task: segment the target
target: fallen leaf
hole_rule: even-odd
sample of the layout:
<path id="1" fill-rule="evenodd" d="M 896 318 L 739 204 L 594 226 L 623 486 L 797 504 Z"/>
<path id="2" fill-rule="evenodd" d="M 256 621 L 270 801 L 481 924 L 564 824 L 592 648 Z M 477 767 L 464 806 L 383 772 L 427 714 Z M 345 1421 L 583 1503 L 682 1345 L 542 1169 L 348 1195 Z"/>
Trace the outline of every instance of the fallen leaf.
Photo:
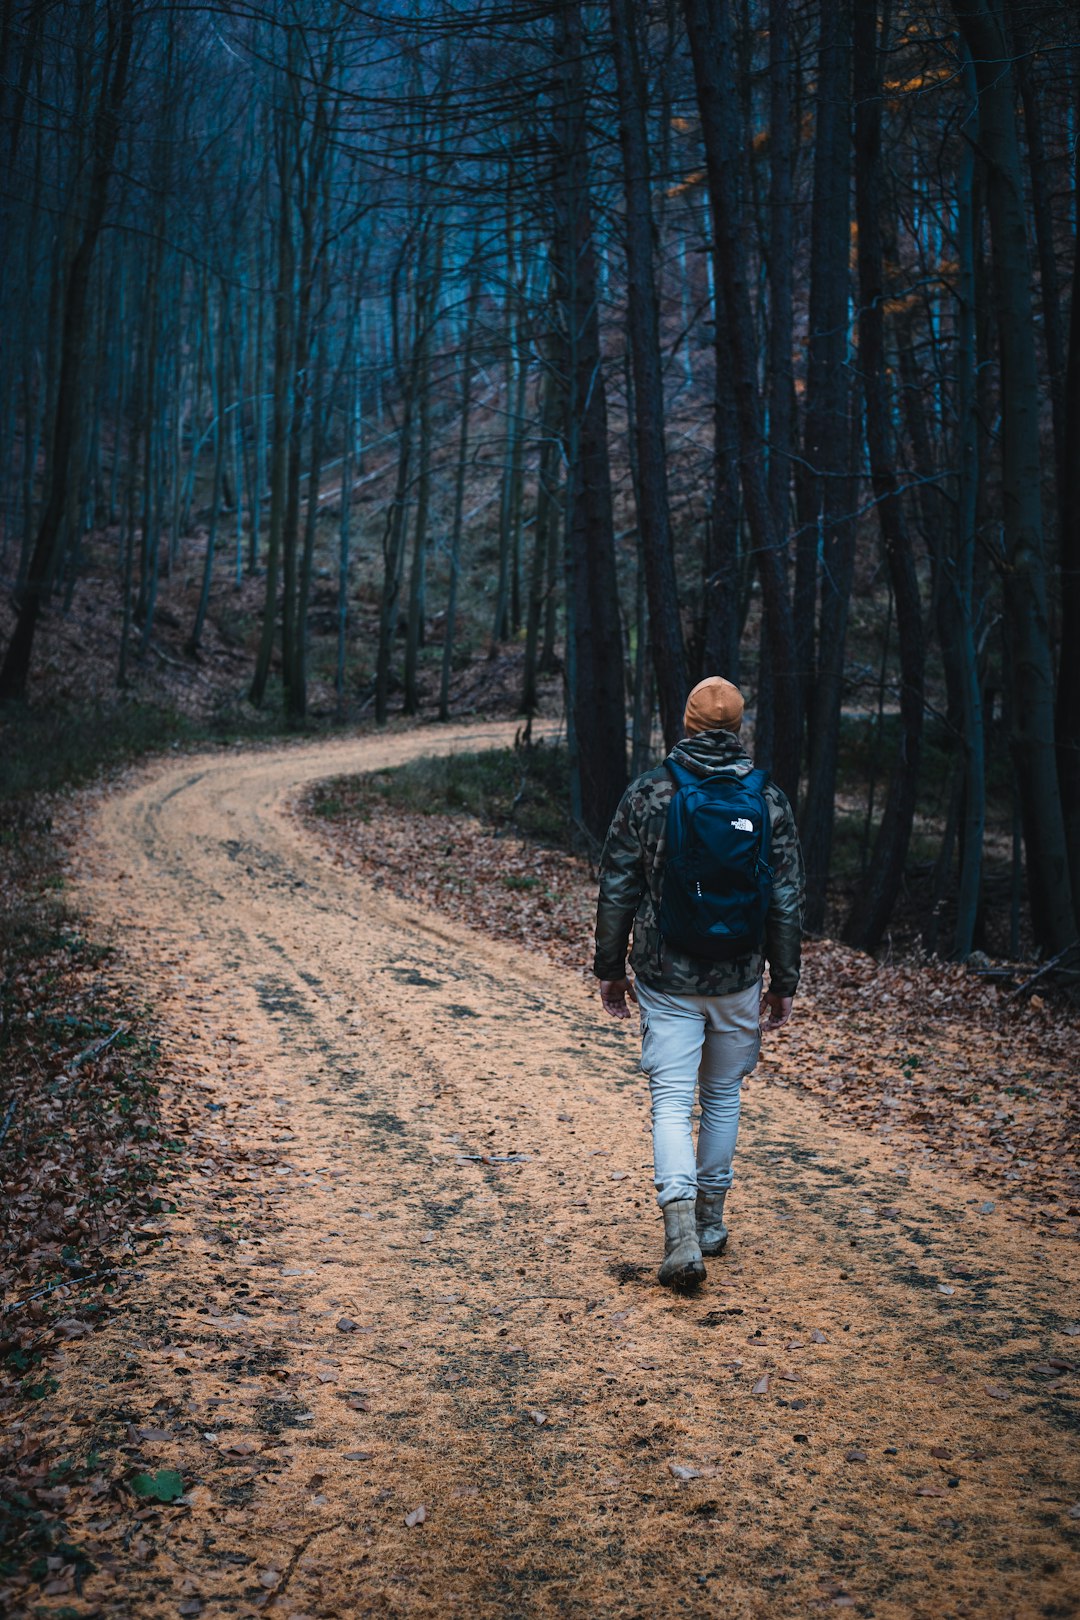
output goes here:
<path id="1" fill-rule="evenodd" d="M 222 1446 L 223 1452 L 231 1455 L 244 1457 L 252 1455 L 258 1451 L 258 1446 L 256 1442 L 248 1438 L 241 1437 Z"/>
<path id="2" fill-rule="evenodd" d="M 130 1481 L 131 1489 L 140 1497 L 165 1503 L 173 1502 L 183 1494 L 184 1487 L 180 1473 L 174 1470 L 161 1470 L 154 1474 L 142 1473 L 136 1474 Z"/>
<path id="3" fill-rule="evenodd" d="M 427 1512 L 424 1505 L 419 1505 L 404 1516 L 404 1522 L 407 1528 L 413 1528 L 423 1524 L 426 1520 L 427 1516 Z"/>

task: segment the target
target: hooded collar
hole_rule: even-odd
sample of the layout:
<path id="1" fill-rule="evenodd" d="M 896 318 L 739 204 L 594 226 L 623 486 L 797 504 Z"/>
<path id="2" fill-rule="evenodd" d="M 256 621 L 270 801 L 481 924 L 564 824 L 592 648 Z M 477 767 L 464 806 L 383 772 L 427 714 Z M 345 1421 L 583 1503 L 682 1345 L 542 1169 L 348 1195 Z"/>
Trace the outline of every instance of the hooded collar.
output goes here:
<path id="1" fill-rule="evenodd" d="M 674 763 L 703 777 L 722 769 L 731 771 L 735 775 L 744 775 L 753 769 L 753 763 L 737 734 L 722 729 L 684 737 L 672 750 L 669 757 Z"/>

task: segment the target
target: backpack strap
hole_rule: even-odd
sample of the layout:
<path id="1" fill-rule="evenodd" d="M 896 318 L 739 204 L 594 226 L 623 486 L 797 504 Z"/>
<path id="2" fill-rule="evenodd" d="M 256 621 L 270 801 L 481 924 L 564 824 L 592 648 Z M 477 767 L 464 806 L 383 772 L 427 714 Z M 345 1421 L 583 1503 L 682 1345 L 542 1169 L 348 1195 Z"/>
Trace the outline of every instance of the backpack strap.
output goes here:
<path id="1" fill-rule="evenodd" d="M 673 761 L 669 757 L 663 762 L 674 781 L 677 789 L 707 783 L 727 775 L 726 769 L 718 771 L 702 776 Z M 763 792 L 770 779 L 769 773 L 765 770 L 756 768 L 742 776 L 731 778 L 754 791 Z"/>
<path id="2" fill-rule="evenodd" d="M 700 777 L 695 773 L 668 758 L 665 762 L 665 766 L 674 781 L 677 790 L 685 787 L 694 785 L 704 779 Z"/>

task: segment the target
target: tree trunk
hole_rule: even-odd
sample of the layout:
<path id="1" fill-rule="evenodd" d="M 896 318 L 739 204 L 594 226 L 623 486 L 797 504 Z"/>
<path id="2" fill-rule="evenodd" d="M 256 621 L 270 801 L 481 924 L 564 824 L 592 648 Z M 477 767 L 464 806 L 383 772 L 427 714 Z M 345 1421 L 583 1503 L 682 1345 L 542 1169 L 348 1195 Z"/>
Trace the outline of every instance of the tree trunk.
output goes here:
<path id="1" fill-rule="evenodd" d="M 416 340 L 419 368 L 418 385 L 418 447 L 417 496 L 410 581 L 405 655 L 403 712 L 412 716 L 419 711 L 418 658 L 425 639 L 426 570 L 432 470 L 431 413 L 433 340 L 438 308 L 443 259 L 443 235 L 441 224 L 436 224 L 434 252 L 430 259 L 426 233 L 420 249 L 419 284 L 417 289 Z"/>
<path id="2" fill-rule="evenodd" d="M 601 361 L 595 254 L 592 228 L 583 65 L 584 36 L 580 5 L 571 0 L 556 14 L 554 31 L 558 81 L 555 121 L 554 195 L 556 214 L 555 288 L 562 307 L 567 395 L 566 416 L 568 598 L 571 606 L 567 657 L 572 657 L 573 769 L 576 774 L 582 821 L 593 838 L 602 839 L 626 783 L 625 717 L 604 378 Z"/>
<path id="3" fill-rule="evenodd" d="M 184 651 L 190 656 L 195 657 L 199 650 L 209 604 L 215 557 L 217 532 L 222 498 L 222 485 L 227 435 L 225 416 L 225 385 L 227 334 L 229 315 L 229 293 L 227 284 L 223 284 L 218 315 L 219 323 L 218 341 L 212 393 L 212 407 L 215 414 L 214 437 L 214 465 L 210 519 L 207 536 L 201 589 L 195 620 Z"/>
<path id="4" fill-rule="evenodd" d="M 806 927 L 816 932 L 823 928 L 834 829 L 836 781 L 849 607 L 855 559 L 855 479 L 843 476 L 853 463 L 849 372 L 846 364 L 850 276 L 851 204 L 851 0 L 838 0 L 822 10 L 816 98 L 807 355 L 802 452 L 796 471 L 797 532 L 794 598 L 798 661 L 809 702 L 807 791 L 799 825 L 806 870 Z M 820 581 L 820 620 L 815 650 L 815 621 Z"/>
<path id="5" fill-rule="evenodd" d="M 738 80 L 733 48 L 729 0 L 683 0 L 704 140 L 712 213 L 717 279 L 728 334 L 738 430 L 741 485 L 764 598 L 771 672 L 776 695 L 774 777 L 791 800 L 797 796 L 800 765 L 802 696 L 796 657 L 794 620 L 786 579 L 782 536 L 778 534 L 768 496 L 762 405 L 758 384 L 756 332 L 750 290 L 738 165 L 744 141 L 734 121 L 735 91 Z M 718 347 L 717 366 L 723 358 Z"/>
<path id="6" fill-rule="evenodd" d="M 704 603 L 701 666 L 695 673 L 697 679 L 720 673 L 737 684 L 740 678 L 741 592 L 741 507 L 739 473 L 738 429 L 725 320 L 720 306 L 714 308 L 716 348 L 714 395 L 714 473 L 712 498 L 705 525 L 703 564 L 703 591 Z"/>
<path id="7" fill-rule="evenodd" d="M 1064 387 L 1064 452 L 1061 471 L 1061 522 L 1060 541 L 1061 597 L 1061 643 L 1056 706 L 1056 748 L 1064 817 L 1067 854 L 1076 922 L 1080 927 L 1080 254 L 1074 254 L 1070 323 Z M 1080 143 L 1076 144 L 1076 196 L 1080 196 Z"/>
<path id="8" fill-rule="evenodd" d="M 362 466 L 363 416 L 360 389 L 360 360 L 357 345 L 357 317 L 354 313 L 350 327 L 349 349 L 345 358 L 348 381 L 347 399 L 343 412 L 339 528 L 337 627 L 337 645 L 335 675 L 335 687 L 338 719 L 343 720 L 346 714 L 345 675 L 348 627 L 348 603 L 352 502 L 354 467 L 358 472 Z"/>
<path id="9" fill-rule="evenodd" d="M 316 377 L 316 392 L 313 404 L 307 500 L 298 587 L 294 672 L 290 684 L 289 716 L 292 723 L 301 724 L 307 715 L 307 683 L 310 634 L 308 620 L 314 552 L 320 505 L 320 491 L 325 429 L 325 374 L 324 343 L 319 342 L 320 359 Z"/>
<path id="10" fill-rule="evenodd" d="M 49 472 L 49 492 L 37 534 L 16 621 L 0 671 L 0 701 L 22 698 L 25 694 L 35 632 L 53 568 L 56 547 L 68 501 L 69 487 L 79 436 L 82 358 L 85 345 L 91 265 L 106 211 L 109 183 L 119 131 L 119 115 L 126 95 L 134 25 L 134 0 L 118 0 L 108 8 L 107 36 L 102 61 L 102 75 L 93 133 L 93 162 L 79 242 L 70 264 L 64 298 L 59 385 L 54 416 Z"/>
<path id="11" fill-rule="evenodd" d="M 541 436 L 537 479 L 533 553 L 527 607 L 526 634 L 521 709 L 524 714 L 531 715 L 537 707 L 537 679 L 541 629 L 545 600 L 545 582 L 552 525 L 557 524 L 556 468 L 559 398 L 558 386 L 552 367 L 546 364 L 543 372 L 541 388 L 540 430 Z"/>
<path id="12" fill-rule="evenodd" d="M 789 518 L 795 396 L 793 368 L 794 272 L 794 227 L 793 188 L 794 147 L 790 21 L 790 0 L 769 0 L 770 161 L 768 263 L 770 302 L 768 340 L 769 496 L 778 535 L 786 540 Z"/>
<path id="13" fill-rule="evenodd" d="M 397 480 L 394 494 L 388 513 L 383 542 L 384 570 L 380 603 L 379 636 L 377 652 L 375 710 L 377 724 L 384 725 L 388 717 L 388 710 L 393 644 L 397 629 L 398 609 L 405 545 L 405 533 L 412 450 L 412 421 L 417 382 L 418 356 L 415 346 L 408 369 L 399 441 Z"/>
<path id="14" fill-rule="evenodd" d="M 1006 582 L 1004 605 L 1015 687 L 1012 747 L 1021 802 L 1029 900 L 1036 941 L 1048 954 L 1062 951 L 1075 939 L 1077 931 L 1055 748 L 1053 671 L 1050 651 L 1042 517 L 1039 429 L 1040 390 L 1035 350 L 1030 261 L 1015 108 L 1015 91 L 998 3 L 993 0 L 953 0 L 954 10 L 974 63 L 979 96 L 979 143 L 987 165 L 987 195 L 1001 371 L 1003 521 Z"/>
<path id="15" fill-rule="evenodd" d="M 854 30 L 856 216 L 858 228 L 859 329 L 859 365 L 864 384 L 867 447 L 881 536 L 894 597 L 899 648 L 901 740 L 891 773 L 883 817 L 876 836 L 870 868 L 845 921 L 843 936 L 849 944 L 868 951 L 875 949 L 888 925 L 903 878 L 917 795 L 924 705 L 924 643 L 921 602 L 912 548 L 899 493 L 886 376 L 884 320 L 885 285 L 881 211 L 881 69 L 877 8 L 857 7 Z M 889 13 L 886 7 L 883 28 L 887 30 Z"/>
<path id="16" fill-rule="evenodd" d="M 273 404 L 270 455 L 270 509 L 263 619 L 250 700 L 256 707 L 262 704 L 272 661 L 276 630 L 278 589 L 288 467 L 289 431 L 294 409 L 295 369 L 293 360 L 295 337 L 294 329 L 295 253 L 292 225 L 293 160 L 283 141 L 279 150 L 277 285 L 274 292 L 274 353 Z"/>
<path id="17" fill-rule="evenodd" d="M 628 279 L 627 296 L 627 334 L 632 364 L 637 474 L 635 489 L 642 560 L 649 607 L 650 639 L 664 739 L 669 749 L 680 739 L 688 684 L 673 551 L 667 478 L 663 371 L 660 352 L 658 303 L 653 262 L 654 241 L 649 154 L 645 116 L 646 94 L 639 58 L 636 12 L 631 0 L 609 0 L 618 90 L 619 126 L 626 211 L 625 226 Z"/>
<path id="18" fill-rule="evenodd" d="M 424 637 L 427 543 L 431 481 L 431 382 L 430 327 L 435 305 L 434 289 L 430 287 L 424 292 L 418 316 L 418 345 L 421 356 L 417 406 L 418 444 L 417 488 L 410 576 L 404 672 L 403 713 L 415 716 L 420 706 L 417 677 L 419 653 Z"/>
<path id="19" fill-rule="evenodd" d="M 450 543 L 448 592 L 442 654 L 438 718 L 445 723 L 449 718 L 449 688 L 456 628 L 465 483 L 466 476 L 472 390 L 472 373 L 479 292 L 479 276 L 474 272 L 470 284 L 467 300 L 465 343 L 463 356 L 458 451 L 455 473 L 454 500 Z"/>

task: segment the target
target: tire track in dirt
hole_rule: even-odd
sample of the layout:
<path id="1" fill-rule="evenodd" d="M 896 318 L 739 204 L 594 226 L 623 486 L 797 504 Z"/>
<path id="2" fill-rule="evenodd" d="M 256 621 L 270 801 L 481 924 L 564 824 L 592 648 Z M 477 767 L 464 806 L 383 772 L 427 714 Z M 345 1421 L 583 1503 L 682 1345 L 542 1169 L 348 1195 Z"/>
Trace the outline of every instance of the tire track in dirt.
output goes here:
<path id="1" fill-rule="evenodd" d="M 823 1119 L 809 1100 L 766 1079 L 769 1052 L 748 1090 L 729 1251 L 695 1301 L 674 1300 L 654 1283 L 661 1228 L 651 1195 L 646 1092 L 633 1031 L 607 1022 L 578 978 L 368 885 L 330 860 L 290 811 L 311 780 L 513 736 L 510 726 L 396 733 L 166 762 L 96 805 L 79 865 L 82 904 L 120 946 L 114 974 L 149 1000 L 176 1087 L 205 1100 L 203 1138 L 192 1143 L 184 1201 L 144 1268 L 130 1310 L 70 1355 L 59 1399 L 103 1444 L 129 1424 L 157 1426 L 170 1440 L 138 1442 L 145 1463 L 183 1469 L 185 1502 L 149 1515 L 142 1536 L 87 1582 L 87 1600 L 107 1614 L 606 1616 L 855 1612 L 883 1616 L 1074 1614 L 1078 1602 L 1074 1377 L 1033 1370 L 1077 1355 L 1074 1257 L 1066 1246 L 979 1210 L 979 1186 L 905 1166 L 894 1149 Z"/>

